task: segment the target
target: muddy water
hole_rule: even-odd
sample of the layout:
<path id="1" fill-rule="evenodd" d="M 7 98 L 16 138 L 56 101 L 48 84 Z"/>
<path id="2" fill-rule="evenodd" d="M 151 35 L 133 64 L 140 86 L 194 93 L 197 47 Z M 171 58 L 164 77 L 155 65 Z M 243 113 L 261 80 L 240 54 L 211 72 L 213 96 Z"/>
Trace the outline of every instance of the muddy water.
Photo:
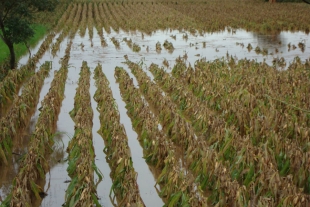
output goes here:
<path id="1" fill-rule="evenodd" d="M 144 35 L 140 32 L 131 32 L 127 33 L 121 30 L 119 33 L 112 31 L 109 36 L 114 37 L 120 41 L 122 41 L 124 37 L 131 38 L 134 43 L 138 43 L 142 49 L 139 53 L 135 53 L 130 50 L 125 42 L 121 42 L 121 49 L 117 52 L 121 56 L 127 54 L 130 60 L 148 65 L 155 63 L 161 65 L 165 58 L 168 62 L 170 67 L 172 67 L 176 58 L 180 56 L 182 57 L 186 54 L 188 56 L 187 61 L 193 65 L 196 60 L 201 58 L 205 58 L 208 60 L 212 60 L 224 57 L 228 54 L 237 59 L 242 59 L 244 58 L 257 60 L 259 62 L 266 61 L 267 64 L 272 65 L 273 58 L 285 58 L 287 65 L 297 56 L 304 60 L 310 57 L 309 53 L 310 47 L 307 34 L 300 32 L 282 32 L 276 35 L 266 35 L 249 32 L 242 30 L 237 30 L 233 32 L 228 30 L 216 33 L 206 33 L 202 35 L 197 34 L 193 35 L 185 31 L 172 30 L 158 31 L 152 33 L 152 35 Z M 172 43 L 175 49 L 171 52 L 166 50 L 163 46 L 164 40 L 166 40 Z M 264 48 L 268 50 L 268 55 L 257 54 L 255 51 L 256 46 L 260 47 L 262 51 Z M 162 46 L 162 50 L 160 52 L 156 51 L 156 42 L 160 42 Z M 305 43 L 305 49 L 303 52 L 298 46 L 299 43 Z M 251 44 L 253 48 L 250 52 L 247 48 L 248 44 Z M 188 38 L 184 40 L 183 36 L 187 34 Z M 288 45 L 290 42 L 291 48 L 289 49 Z M 294 44 L 297 48 L 293 49 Z M 113 55 L 115 58 L 115 54 L 110 54 Z"/>
<path id="2" fill-rule="evenodd" d="M 64 203 L 66 191 L 70 178 L 67 174 L 66 148 L 70 139 L 74 133 L 74 124 L 68 113 L 73 109 L 75 91 L 79 77 L 80 68 L 83 60 L 87 61 L 92 73 L 98 62 L 102 64 L 104 72 L 108 79 L 121 116 L 121 122 L 125 127 L 128 138 L 128 143 L 131 150 L 134 167 L 138 174 L 138 182 L 142 199 L 147 206 L 162 206 L 163 202 L 156 192 L 154 175 L 143 158 L 142 148 L 137 139 L 137 135 L 132 129 L 131 121 L 127 115 L 125 105 L 121 98 L 119 88 L 114 77 L 114 70 L 116 66 L 121 66 L 127 71 L 134 82 L 135 86 L 139 85 L 130 70 L 124 63 L 124 55 L 128 56 L 129 60 L 139 63 L 152 80 L 152 74 L 146 69 L 152 62 L 162 66 L 165 58 L 168 62 L 170 68 L 174 65 L 175 59 L 186 54 L 188 63 L 194 64 L 197 59 L 204 58 L 208 60 L 225 57 L 227 53 L 238 59 L 244 58 L 265 61 L 271 65 L 274 58 L 284 57 L 288 64 L 298 55 L 303 61 L 309 57 L 308 35 L 300 32 L 295 33 L 283 32 L 277 35 L 263 35 L 251 33 L 239 29 L 234 32 L 228 30 L 218 33 L 199 35 L 192 35 L 188 32 L 175 30 L 156 31 L 151 35 L 144 35 L 140 32 L 117 32 L 113 31 L 109 34 L 103 32 L 109 46 L 102 47 L 96 30 L 94 28 L 93 47 L 91 43 L 87 31 L 85 37 L 81 38 L 78 34 L 74 39 L 69 64 L 70 66 L 65 91 L 65 98 L 63 102 L 57 125 L 57 141 L 51 163 L 51 171 L 47 175 L 45 190 L 48 195 L 43 201 L 41 206 L 60 206 Z M 103 138 L 96 132 L 100 128 L 99 115 L 96 109 L 97 103 L 92 99 L 91 105 L 94 113 L 93 140 L 96 156 L 96 164 L 105 177 L 98 185 L 97 189 L 100 202 L 103 206 L 113 206 L 110 200 L 109 193 L 112 182 L 109 175 L 110 169 L 105 159 Z M 34 126 L 39 115 L 38 110 L 41 101 L 49 89 L 53 76 L 53 71 L 60 68 L 59 60 L 63 57 L 68 40 L 66 38 L 60 46 L 60 50 L 54 59 L 48 50 L 39 63 L 38 66 L 46 61 L 52 61 L 53 67 L 50 77 L 46 79 L 40 95 L 40 101 L 30 124 L 30 133 Z M 8 193 L 13 178 L 18 171 L 18 156 L 17 154 L 14 164 L 2 170 L 0 184 L 0 194 L 3 199 Z M 175 49 L 171 53 L 162 46 L 161 52 L 157 52 L 155 46 L 158 41 L 162 44 L 167 40 L 173 43 Z M 125 37 L 140 45 L 141 51 L 137 53 L 133 52 L 123 40 Z M 257 54 L 254 50 L 256 46 L 268 49 L 268 55 Z M 116 49 L 111 40 L 112 36 L 120 41 L 120 48 Z M 92 97 L 96 90 L 92 74 L 90 90 Z M 23 153 L 27 143 L 18 145 L 20 150 L 16 149 L 16 153 Z M 305 50 L 303 53 L 298 46 L 300 42 L 305 43 Z M 289 43 L 298 47 L 294 50 L 287 47 Z M 24 56 L 25 60 L 21 59 L 20 64 L 25 64 L 28 56 Z M 246 47 L 250 43 L 253 48 L 250 52 Z M 40 45 L 33 49 L 33 54 L 37 51 Z M 187 39 L 182 38 L 185 34 L 189 35 Z"/>

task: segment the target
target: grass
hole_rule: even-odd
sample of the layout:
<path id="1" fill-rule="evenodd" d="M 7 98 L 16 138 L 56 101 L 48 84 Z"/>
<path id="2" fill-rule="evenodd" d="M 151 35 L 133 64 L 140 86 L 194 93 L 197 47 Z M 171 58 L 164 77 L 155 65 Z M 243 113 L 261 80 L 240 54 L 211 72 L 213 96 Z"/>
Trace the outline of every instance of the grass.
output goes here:
<path id="1" fill-rule="evenodd" d="M 37 25 L 33 25 L 33 26 L 35 33 L 33 37 L 29 40 L 29 43 L 30 47 L 34 47 L 40 39 L 42 39 L 46 33 L 48 29 L 45 25 L 39 24 L 35 24 Z M 0 64 L 2 64 L 5 60 L 9 58 L 10 55 L 9 50 L 6 44 L 1 40 L 0 43 Z M 28 51 L 24 43 L 19 43 L 21 44 L 16 44 L 14 45 L 16 57 L 17 60 L 28 52 Z"/>

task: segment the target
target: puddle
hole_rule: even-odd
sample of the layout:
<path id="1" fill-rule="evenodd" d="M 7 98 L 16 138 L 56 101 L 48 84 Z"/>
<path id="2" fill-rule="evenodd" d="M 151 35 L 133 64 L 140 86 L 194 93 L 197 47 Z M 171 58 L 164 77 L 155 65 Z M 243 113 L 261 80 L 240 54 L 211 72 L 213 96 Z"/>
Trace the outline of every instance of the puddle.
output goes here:
<path id="1" fill-rule="evenodd" d="M 109 46 L 103 47 L 95 27 L 91 44 L 87 28 L 84 38 L 77 34 L 73 41 L 69 63 L 69 69 L 65 89 L 65 97 L 63 101 L 57 124 L 58 138 L 57 150 L 52 156 L 54 165 L 46 176 L 46 182 L 45 189 L 49 195 L 43 199 L 41 206 L 59 207 L 64 203 L 66 190 L 69 184 L 65 182 L 70 179 L 67 173 L 66 150 L 68 143 L 74 132 L 74 124 L 68 113 L 73 109 L 75 91 L 79 77 L 79 73 L 84 59 L 93 73 L 98 62 L 102 64 L 103 71 L 109 80 L 111 89 L 119 110 L 122 123 L 125 127 L 128 138 L 128 142 L 132 155 L 133 164 L 138 176 L 138 183 L 142 199 L 148 207 L 162 206 L 163 202 L 156 192 L 154 174 L 154 169 L 150 169 L 143 158 L 143 150 L 138 141 L 137 134 L 133 131 L 131 121 L 126 113 L 125 104 L 122 100 L 118 85 L 114 77 L 114 70 L 116 66 L 123 67 L 133 80 L 136 87 L 138 87 L 137 81 L 125 62 L 124 56 L 127 55 L 130 61 L 139 63 L 150 78 L 154 79 L 152 75 L 146 68 L 152 63 L 162 66 L 165 59 L 169 65 L 167 71 L 175 65 L 175 59 L 186 54 L 188 63 L 194 65 L 195 61 L 202 58 L 209 60 L 226 57 L 227 53 L 237 59 L 247 58 L 265 62 L 271 65 L 274 58 L 285 58 L 287 65 L 298 55 L 302 61 L 309 58 L 309 48 L 308 35 L 301 32 L 282 32 L 277 35 L 264 35 L 238 30 L 234 33 L 227 31 L 211 34 L 193 35 L 188 32 L 173 30 L 159 30 L 149 35 L 137 31 L 129 32 L 120 31 L 116 32 L 111 29 L 111 33 L 102 32 Z M 91 103 L 94 112 L 93 125 L 93 140 L 96 156 L 96 164 L 105 177 L 98 185 L 97 191 L 102 205 L 107 207 L 112 206 L 109 196 L 110 188 L 112 184 L 110 176 L 110 169 L 105 159 L 103 138 L 97 132 L 100 126 L 99 115 L 96 109 L 97 104 L 92 98 Z M 40 102 L 30 124 L 33 129 L 39 114 L 38 110 L 41 101 L 49 89 L 54 71 L 60 68 L 60 60 L 64 55 L 68 39 L 64 39 L 60 46 L 60 50 L 54 58 L 48 49 L 38 64 L 42 64 L 46 61 L 52 61 L 53 67 L 50 77 L 46 79 L 40 95 Z M 15 174 L 18 170 L 18 165 L 15 164 L 2 170 L 0 194 L 3 199 L 8 192 Z M 122 38 L 129 38 L 141 47 L 141 51 L 137 53 L 132 51 Z M 163 47 L 165 39 L 173 44 L 174 50 L 170 52 Z M 268 55 L 257 54 L 255 50 L 256 46 L 268 50 Z M 90 92 L 93 97 L 96 90 L 92 73 Z M 120 42 L 120 48 L 116 49 L 111 40 L 112 36 Z M 156 42 L 161 42 L 162 48 L 160 52 L 156 51 Z M 304 52 L 297 46 L 301 42 L 305 44 Z M 253 49 L 248 52 L 247 45 L 252 44 Z M 22 58 L 19 63 L 24 65 L 27 61 Z M 42 41 L 33 50 L 33 54 L 38 49 Z M 182 38 L 187 33 L 187 39 Z M 298 48 L 293 50 L 293 44 Z M 287 48 L 290 42 L 291 49 Z M 23 149 L 23 143 L 19 147 Z"/>
<path id="2" fill-rule="evenodd" d="M 188 32 L 176 30 L 158 30 L 150 35 L 144 34 L 138 31 L 134 32 L 125 32 L 121 30 L 118 32 L 111 30 L 111 34 L 103 34 L 109 39 L 113 37 L 120 41 L 120 49 L 112 54 L 114 45 L 109 44 L 105 57 L 116 61 L 121 58 L 127 55 L 130 60 L 148 66 L 153 63 L 163 66 L 163 60 L 167 60 L 170 68 L 174 66 L 176 57 L 187 55 L 187 61 L 193 65 L 197 59 L 205 58 L 208 60 L 213 60 L 225 57 L 226 59 L 227 54 L 237 59 L 242 59 L 244 58 L 257 60 L 259 62 L 267 61 L 265 62 L 271 66 L 274 59 L 283 57 L 286 61 L 288 65 L 297 55 L 303 60 L 310 58 L 308 51 L 310 47 L 308 40 L 309 36 L 302 32 L 282 32 L 276 35 L 266 35 L 249 32 L 240 29 L 233 32 L 226 30 L 222 32 L 214 33 L 206 33 L 203 35 L 193 35 Z M 133 43 L 137 43 L 141 48 L 140 52 L 136 53 L 131 50 L 122 38 L 130 38 Z M 162 46 L 166 39 L 174 45 L 174 49 L 171 53 Z M 257 46 L 262 50 L 267 49 L 269 55 L 258 54 L 254 51 Z M 156 43 L 161 42 L 162 49 L 160 52 L 156 51 Z M 303 52 L 298 46 L 299 43 L 304 43 L 305 47 Z M 250 43 L 253 49 L 249 52 L 247 48 Z M 182 38 L 186 33 L 187 39 Z M 292 49 L 294 44 L 297 49 Z M 290 50 L 287 44 L 291 45 Z"/>

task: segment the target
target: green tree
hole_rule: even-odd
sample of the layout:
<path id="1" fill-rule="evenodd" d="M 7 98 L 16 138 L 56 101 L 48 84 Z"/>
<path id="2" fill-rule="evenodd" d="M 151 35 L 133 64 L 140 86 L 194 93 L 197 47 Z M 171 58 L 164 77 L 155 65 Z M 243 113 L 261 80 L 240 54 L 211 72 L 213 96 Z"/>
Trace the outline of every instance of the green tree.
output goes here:
<path id="1" fill-rule="evenodd" d="M 28 39 L 32 37 L 34 34 L 33 28 L 30 26 L 33 22 L 35 13 L 42 11 L 53 11 L 58 3 L 58 0 L 0 0 L 0 39 L 8 46 L 10 53 L 10 65 L 11 69 L 15 69 L 16 61 L 14 48 L 14 44 L 22 43 L 26 43 Z"/>

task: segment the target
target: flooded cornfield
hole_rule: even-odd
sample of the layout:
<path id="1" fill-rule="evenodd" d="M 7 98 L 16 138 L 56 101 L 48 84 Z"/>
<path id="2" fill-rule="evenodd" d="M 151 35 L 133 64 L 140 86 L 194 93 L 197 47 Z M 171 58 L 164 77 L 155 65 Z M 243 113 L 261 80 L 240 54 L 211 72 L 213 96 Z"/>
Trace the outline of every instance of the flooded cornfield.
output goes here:
<path id="1" fill-rule="evenodd" d="M 1 135 L 0 140 L 0 196 L 1 206 L 40 206 L 44 207 L 75 206 L 149 206 L 298 206 L 305 207 L 310 205 L 310 51 L 309 35 L 302 31 L 281 31 L 269 33 L 234 28 L 227 26 L 218 31 L 205 31 L 190 12 L 182 15 L 182 5 L 151 3 L 116 3 L 96 1 L 72 1 L 55 27 L 31 52 L 32 56 L 27 55 L 19 60 L 19 69 L 9 74 L 0 86 L 4 92 L 0 94 Z"/>

